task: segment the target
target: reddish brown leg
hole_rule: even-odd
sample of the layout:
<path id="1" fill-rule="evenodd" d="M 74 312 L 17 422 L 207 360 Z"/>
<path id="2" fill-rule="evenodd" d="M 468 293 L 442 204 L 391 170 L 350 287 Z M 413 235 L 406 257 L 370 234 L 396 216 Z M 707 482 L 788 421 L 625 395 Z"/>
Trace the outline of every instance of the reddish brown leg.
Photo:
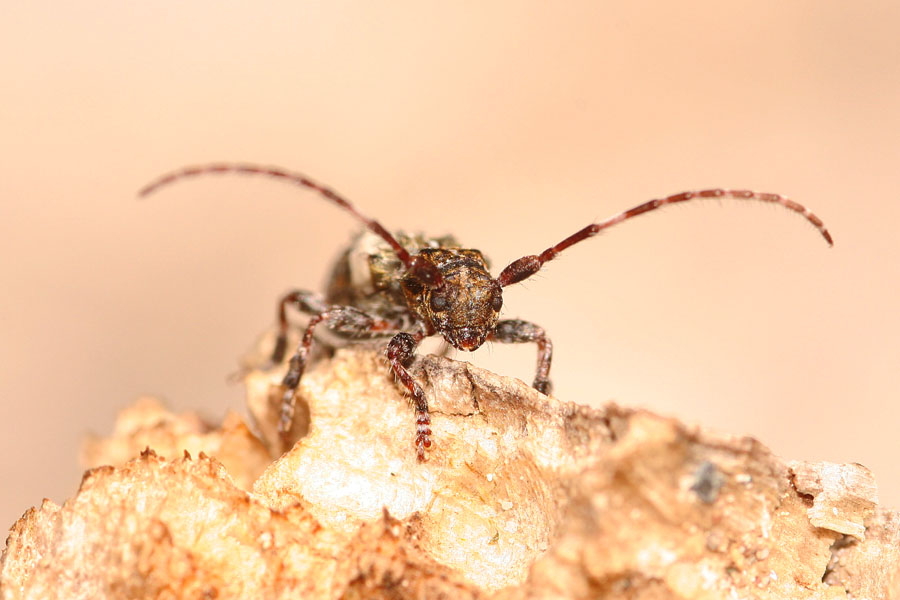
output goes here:
<path id="1" fill-rule="evenodd" d="M 368 338 L 389 335 L 398 329 L 398 324 L 374 318 L 355 308 L 338 306 L 332 306 L 314 315 L 309 321 L 296 351 L 290 360 L 288 371 L 281 382 L 285 389 L 282 399 L 282 406 L 279 424 L 279 432 L 286 443 L 288 434 L 293 424 L 296 398 L 296 391 L 306 366 L 310 352 L 315 327 L 324 320 L 329 329 L 343 335 L 351 335 L 357 338 Z"/>
<path id="2" fill-rule="evenodd" d="M 410 395 L 410 401 L 414 408 L 416 420 L 416 431 L 415 442 L 417 458 L 421 463 L 425 460 L 425 450 L 431 447 L 432 443 L 431 439 L 430 418 L 427 401 L 423 390 L 405 368 L 415 355 L 415 349 L 425 336 L 420 332 L 413 334 L 402 332 L 392 338 L 388 345 L 387 354 L 392 371 L 408 391 Z"/>
<path id="3" fill-rule="evenodd" d="M 295 304 L 298 310 L 306 314 L 315 315 L 321 314 L 327 311 L 329 307 L 324 302 L 320 294 L 302 290 L 294 290 L 281 298 L 278 305 L 278 335 L 271 359 L 272 363 L 279 365 L 284 358 L 287 347 L 287 334 L 289 326 L 286 314 L 286 309 L 289 304 Z"/>
<path id="4" fill-rule="evenodd" d="M 543 394 L 549 395 L 553 389 L 549 377 L 549 373 L 552 357 L 552 343 L 542 328 L 530 322 L 519 320 L 501 320 L 488 338 L 503 343 L 536 343 L 538 348 L 536 375 L 532 386 Z"/>

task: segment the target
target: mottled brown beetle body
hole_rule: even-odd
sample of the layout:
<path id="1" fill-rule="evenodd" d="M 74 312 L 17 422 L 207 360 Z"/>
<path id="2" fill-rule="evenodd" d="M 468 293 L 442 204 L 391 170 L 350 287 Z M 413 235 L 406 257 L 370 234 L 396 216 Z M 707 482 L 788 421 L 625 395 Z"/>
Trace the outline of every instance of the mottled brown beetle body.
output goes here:
<path id="1" fill-rule="evenodd" d="M 269 176 L 314 191 L 349 212 L 368 228 L 338 260 L 324 295 L 298 289 L 284 296 L 278 304 L 279 334 L 272 359 L 279 364 L 286 354 L 288 323 L 285 309 L 290 305 L 310 317 L 282 383 L 284 391 L 279 429 L 287 446 L 293 421 L 296 390 L 308 361 L 316 327 L 321 324 L 340 337 L 357 339 L 391 336 L 386 353 L 392 372 L 408 393 L 415 412 L 416 427 L 415 444 L 418 461 L 425 461 L 425 452 L 432 444 L 428 405 L 423 390 L 406 369 L 423 338 L 438 334 L 458 350 L 474 351 L 488 340 L 504 343 L 534 343 L 537 348 L 537 364 L 533 387 L 544 394 L 550 393 L 551 342 L 541 326 L 518 319 L 500 320 L 503 287 L 526 280 L 566 249 L 628 219 L 668 205 L 704 198 L 725 198 L 777 204 L 799 214 L 812 224 L 831 246 L 833 240 L 821 220 L 802 205 L 780 195 L 742 190 L 711 189 L 675 194 L 641 204 L 598 223 L 589 224 L 539 254 L 524 256 L 508 264 L 495 279 L 490 275 L 488 263 L 479 250 L 462 248 L 452 237 L 432 238 L 392 234 L 377 221 L 366 217 L 342 196 L 301 174 L 276 168 L 239 164 L 215 164 L 183 169 L 161 177 L 141 190 L 141 196 L 178 180 L 200 175 L 230 173 Z"/>
<path id="2" fill-rule="evenodd" d="M 337 261 L 327 284 L 326 303 L 357 308 L 368 314 L 390 320 L 404 320 L 410 325 L 417 320 L 421 321 L 429 332 L 439 332 L 453 347 L 470 351 L 479 348 L 496 326 L 502 306 L 502 290 L 489 272 L 490 264 L 479 250 L 462 248 L 452 235 L 434 238 L 421 235 L 412 236 L 399 232 L 394 236 L 406 250 L 431 264 L 440 272 L 446 283 L 439 291 L 433 290 L 408 273 L 391 248 L 378 235 L 363 231 Z"/>

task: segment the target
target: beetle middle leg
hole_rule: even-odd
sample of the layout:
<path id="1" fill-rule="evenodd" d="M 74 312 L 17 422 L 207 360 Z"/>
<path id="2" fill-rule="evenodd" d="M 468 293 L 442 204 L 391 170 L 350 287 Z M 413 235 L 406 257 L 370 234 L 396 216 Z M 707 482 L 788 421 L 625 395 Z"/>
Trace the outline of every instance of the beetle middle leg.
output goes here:
<path id="1" fill-rule="evenodd" d="M 504 343 L 526 343 L 531 342 L 536 343 L 538 348 L 536 374 L 532 386 L 543 394 L 549 395 L 553 389 L 549 377 L 549 373 L 552 357 L 552 342 L 541 327 L 531 322 L 520 320 L 501 320 L 488 339 Z"/>
<path id="2" fill-rule="evenodd" d="M 288 435 L 293 424 L 297 389 L 308 360 L 316 326 L 324 321 L 328 328 L 342 335 L 356 337 L 357 339 L 378 337 L 392 334 L 399 328 L 399 324 L 373 317 L 353 307 L 322 305 L 324 309 L 313 315 L 309 321 L 295 352 L 289 362 L 289 368 L 283 379 L 281 384 L 285 389 L 283 396 L 279 424 L 279 432 L 286 445 Z M 294 301 L 308 301 L 306 307 L 313 308 L 316 302 L 320 302 L 318 295 L 313 294 L 303 297 L 300 291 L 287 296 L 282 302 L 282 308 L 285 302 Z"/>
<path id="3" fill-rule="evenodd" d="M 280 364 L 285 356 L 287 348 L 287 337 L 289 326 L 286 313 L 287 305 L 294 304 L 300 312 L 314 316 L 326 312 L 329 308 L 321 294 L 303 290 L 294 290 L 283 296 L 278 303 L 278 334 L 271 358 L 271 362 L 275 365 Z"/>

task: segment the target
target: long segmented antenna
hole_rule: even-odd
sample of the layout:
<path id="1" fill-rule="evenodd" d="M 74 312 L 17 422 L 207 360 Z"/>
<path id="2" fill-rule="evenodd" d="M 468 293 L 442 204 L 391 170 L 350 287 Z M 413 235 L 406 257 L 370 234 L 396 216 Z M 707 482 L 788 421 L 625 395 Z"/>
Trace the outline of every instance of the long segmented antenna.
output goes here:
<path id="1" fill-rule="evenodd" d="M 420 265 L 398 241 L 378 222 L 363 215 L 347 200 L 332 190 L 299 173 L 291 172 L 280 168 L 249 164 L 225 163 L 214 163 L 214 164 L 186 167 L 162 176 L 139 190 L 139 196 L 144 197 L 155 192 L 161 188 L 182 180 L 199 176 L 222 174 L 260 175 L 277 179 L 316 191 L 322 196 L 348 211 L 368 228 L 387 242 L 407 268 L 416 268 L 426 278 L 440 274 L 431 272 L 427 265 Z"/>
<path id="2" fill-rule="evenodd" d="M 559 253 L 573 245 L 597 234 L 603 230 L 631 218 L 660 208 L 664 206 L 696 199 L 710 198 L 748 200 L 778 204 L 801 215 L 814 226 L 825 239 L 829 245 L 833 245 L 833 240 L 822 220 L 801 204 L 777 194 L 756 192 L 745 190 L 708 189 L 694 192 L 685 192 L 646 202 L 599 223 L 595 223 L 587 226 L 537 255 L 526 256 L 514 261 L 504 268 L 497 280 L 504 287 L 521 281 L 536 273 L 542 265 L 556 257 Z"/>

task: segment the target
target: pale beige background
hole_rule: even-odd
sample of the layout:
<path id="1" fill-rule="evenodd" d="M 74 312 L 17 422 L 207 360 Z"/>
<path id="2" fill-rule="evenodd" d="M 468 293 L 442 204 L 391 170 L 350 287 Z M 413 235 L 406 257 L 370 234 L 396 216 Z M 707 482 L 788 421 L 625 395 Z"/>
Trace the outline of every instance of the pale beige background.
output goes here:
<path id="1" fill-rule="evenodd" d="M 537 252 L 586 224 L 656 196 L 703 186 L 744 186 L 788 194 L 814 208 L 836 236 L 831 250 L 802 219 L 781 209 L 711 202 L 650 214 L 572 249 L 535 279 L 506 292 L 506 313 L 544 324 L 557 345 L 553 372 L 558 397 L 599 404 L 612 398 L 732 432 L 753 434 L 785 457 L 860 462 L 875 470 L 885 502 L 900 507 L 897 441 L 900 260 L 900 2 L 759 1 L 707 2 L 276 3 L 249 8 L 249 3 L 4 2 L 0 8 L 0 316 L 0 486 L 0 528 L 46 496 L 61 502 L 78 488 L 77 448 L 85 432 L 109 433 L 116 411 L 144 392 L 160 393 L 178 410 L 199 409 L 213 418 L 241 405 L 241 390 L 224 382 L 239 356 L 272 320 L 276 296 L 291 287 L 319 287 L 331 258 L 356 227 L 347 215 L 315 197 L 272 182 L 231 179 L 189 183 L 141 203 L 133 193 L 150 178 L 173 167 L 212 160 L 239 159 L 286 165 L 332 184 L 390 227 L 454 233 L 503 265 L 523 254 Z M 496 345 L 463 358 L 530 381 L 535 351 Z"/>

